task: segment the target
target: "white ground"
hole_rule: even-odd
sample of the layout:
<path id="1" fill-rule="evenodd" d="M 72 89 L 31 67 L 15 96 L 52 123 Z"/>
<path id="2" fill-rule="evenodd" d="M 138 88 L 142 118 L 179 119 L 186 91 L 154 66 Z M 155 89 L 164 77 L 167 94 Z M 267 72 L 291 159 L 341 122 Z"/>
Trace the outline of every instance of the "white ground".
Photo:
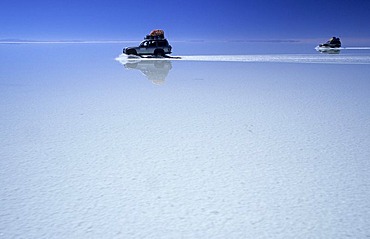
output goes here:
<path id="1" fill-rule="evenodd" d="M 59 75 L 45 70 L 44 75 L 26 77 L 36 72 L 21 73 L 15 84 L 4 78 L 1 85 L 0 166 L 0 238 L 347 238 L 370 238 L 370 174 L 370 86 L 368 65 L 266 63 L 172 62 L 170 71 L 160 86 L 152 84 L 139 70 L 127 71 L 114 61 L 113 66 L 119 69 L 119 78 L 101 73 L 99 79 L 83 78 L 91 70 L 81 69 L 70 75 L 61 71 L 58 82 L 50 79 Z"/>

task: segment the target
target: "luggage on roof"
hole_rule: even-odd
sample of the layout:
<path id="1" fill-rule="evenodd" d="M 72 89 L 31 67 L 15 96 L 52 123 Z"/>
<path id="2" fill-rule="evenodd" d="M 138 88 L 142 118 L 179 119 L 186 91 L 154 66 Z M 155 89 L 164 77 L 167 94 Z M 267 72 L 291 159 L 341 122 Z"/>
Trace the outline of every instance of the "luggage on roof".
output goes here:
<path id="1" fill-rule="evenodd" d="M 156 30 L 152 30 L 150 33 L 151 36 L 159 36 L 163 35 L 164 37 L 164 31 L 160 29 L 154 29 Z"/>
<path id="2" fill-rule="evenodd" d="M 160 29 L 156 29 L 154 30 L 153 30 L 149 33 L 151 34 L 146 35 L 145 39 L 164 39 L 164 31 Z"/>

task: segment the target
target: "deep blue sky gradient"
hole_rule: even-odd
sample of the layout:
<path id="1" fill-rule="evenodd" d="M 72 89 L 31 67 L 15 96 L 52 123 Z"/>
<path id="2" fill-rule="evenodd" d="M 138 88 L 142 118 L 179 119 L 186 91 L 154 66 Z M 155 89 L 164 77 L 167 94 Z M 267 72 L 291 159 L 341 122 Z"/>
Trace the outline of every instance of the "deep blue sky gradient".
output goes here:
<path id="1" fill-rule="evenodd" d="M 201 1 L 197 0 L 177 1 L 134 1 L 114 0 L 110 1 L 102 0 L 67 0 L 59 1 L 37 0 L 3 0 L 0 4 L 0 39 L 74 40 L 133 40 L 140 39 L 152 29 L 161 28 L 165 30 L 168 37 L 177 40 L 201 39 L 206 40 L 217 38 L 221 40 L 248 39 L 289 39 L 326 38 L 336 35 L 345 38 L 370 38 L 370 0 L 364 0 L 353 1 L 347 0 L 308 0 L 304 1 L 290 0 L 267 0 Z"/>

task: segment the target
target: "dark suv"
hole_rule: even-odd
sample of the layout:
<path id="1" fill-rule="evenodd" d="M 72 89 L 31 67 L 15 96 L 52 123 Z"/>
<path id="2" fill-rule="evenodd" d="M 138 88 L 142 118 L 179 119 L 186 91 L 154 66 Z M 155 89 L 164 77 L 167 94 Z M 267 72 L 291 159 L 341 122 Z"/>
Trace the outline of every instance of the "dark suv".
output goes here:
<path id="1" fill-rule="evenodd" d="M 152 37 L 148 35 L 141 43 L 138 47 L 127 47 L 123 49 L 123 53 L 129 55 L 137 55 L 139 56 L 144 55 L 165 56 L 165 54 L 171 54 L 172 52 L 172 48 L 169 44 L 167 40 L 167 39 L 159 37 Z"/>

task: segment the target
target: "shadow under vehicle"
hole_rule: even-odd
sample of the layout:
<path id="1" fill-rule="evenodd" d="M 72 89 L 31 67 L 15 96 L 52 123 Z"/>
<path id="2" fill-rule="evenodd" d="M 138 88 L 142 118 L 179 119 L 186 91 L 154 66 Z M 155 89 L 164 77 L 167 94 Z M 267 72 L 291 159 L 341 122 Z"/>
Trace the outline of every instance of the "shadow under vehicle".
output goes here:
<path id="1" fill-rule="evenodd" d="M 153 84 L 160 85 L 164 83 L 166 78 L 167 77 L 169 72 L 172 68 L 172 64 L 171 61 L 165 60 L 142 60 L 139 59 L 135 60 L 131 60 L 124 64 L 125 69 L 135 69 L 141 71 L 143 75 L 145 75 Z"/>

